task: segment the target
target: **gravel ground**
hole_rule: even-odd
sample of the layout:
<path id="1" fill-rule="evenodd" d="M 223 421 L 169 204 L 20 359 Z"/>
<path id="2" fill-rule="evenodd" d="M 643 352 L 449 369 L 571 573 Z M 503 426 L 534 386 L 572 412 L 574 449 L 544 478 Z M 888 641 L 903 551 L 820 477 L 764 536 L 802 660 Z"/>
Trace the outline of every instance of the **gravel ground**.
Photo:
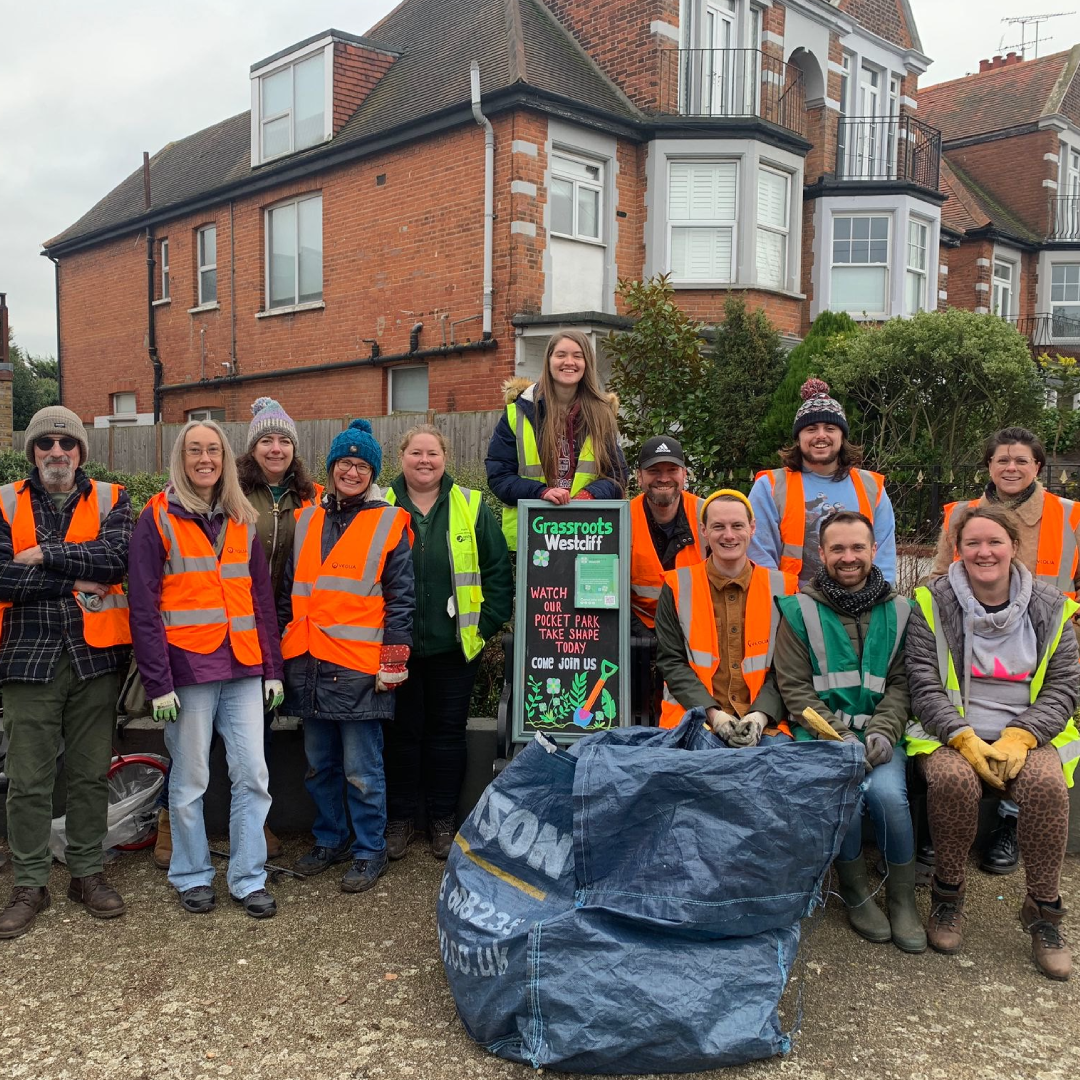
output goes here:
<path id="1" fill-rule="evenodd" d="M 281 911 L 273 920 L 255 921 L 227 901 L 209 916 L 185 915 L 147 852 L 125 855 L 110 868 L 110 878 L 125 896 L 130 910 L 121 920 L 97 921 L 66 899 L 67 871 L 57 865 L 52 878 L 53 904 L 27 936 L 0 944 L 0 1076 L 72 1080 L 242 1077 L 246 1080 L 527 1077 L 533 1070 L 494 1058 L 469 1041 L 458 1021 L 438 957 L 434 907 L 442 867 L 416 842 L 370 894 L 348 897 L 339 891 L 336 873 L 274 885 Z M 1080 981 L 1060 985 L 1043 978 L 1031 964 L 1029 940 L 1018 927 L 1023 877 L 993 878 L 971 872 L 967 943 L 959 957 L 902 955 L 895 947 L 866 944 L 849 930 L 838 901 L 833 900 L 803 942 L 803 1026 L 790 1056 L 702 1075 L 750 1080 L 770 1076 L 808 1080 L 861 1080 L 866 1077 L 920 1080 L 1059 1080 L 1071 1072 Z M 1069 856 L 1062 893 L 1080 897 L 1080 863 Z M 307 848 L 307 838 L 289 838 L 285 864 Z M 0 891 L 10 886 L 10 866 L 0 873 Z M 929 896 L 918 890 L 924 913 Z"/>

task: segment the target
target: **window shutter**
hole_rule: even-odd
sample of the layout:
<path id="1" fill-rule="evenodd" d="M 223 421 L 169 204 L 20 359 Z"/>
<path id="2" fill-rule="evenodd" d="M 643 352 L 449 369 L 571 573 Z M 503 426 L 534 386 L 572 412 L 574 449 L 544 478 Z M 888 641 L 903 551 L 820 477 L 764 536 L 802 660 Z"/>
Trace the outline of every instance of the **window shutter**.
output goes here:
<path id="1" fill-rule="evenodd" d="M 670 165 L 669 188 L 669 218 L 673 221 L 733 221 L 735 217 L 737 165 L 733 162 L 711 163 L 677 162 Z"/>
<path id="2" fill-rule="evenodd" d="M 787 177 L 762 168 L 758 173 L 758 224 L 784 229 L 788 226 L 788 182 Z"/>

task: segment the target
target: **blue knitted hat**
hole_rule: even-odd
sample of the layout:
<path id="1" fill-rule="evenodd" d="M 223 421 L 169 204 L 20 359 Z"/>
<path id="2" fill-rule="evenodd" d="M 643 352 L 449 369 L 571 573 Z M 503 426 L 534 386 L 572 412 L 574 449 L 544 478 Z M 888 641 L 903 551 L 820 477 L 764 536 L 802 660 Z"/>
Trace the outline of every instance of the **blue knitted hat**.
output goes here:
<path id="1" fill-rule="evenodd" d="M 378 477 L 381 470 L 382 458 L 381 446 L 371 433 L 371 424 L 365 419 L 354 419 L 347 429 L 337 435 L 332 442 L 326 461 L 327 474 L 331 472 L 334 462 L 344 457 L 358 457 L 372 466 L 374 476 Z"/>

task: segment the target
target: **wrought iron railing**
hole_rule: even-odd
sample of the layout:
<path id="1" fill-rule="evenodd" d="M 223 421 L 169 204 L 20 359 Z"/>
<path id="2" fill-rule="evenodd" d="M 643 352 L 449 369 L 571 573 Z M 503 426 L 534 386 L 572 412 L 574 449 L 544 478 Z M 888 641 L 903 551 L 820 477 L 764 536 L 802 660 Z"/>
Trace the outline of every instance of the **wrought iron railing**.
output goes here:
<path id="1" fill-rule="evenodd" d="M 1032 315 L 1022 316 L 1004 316 L 1008 322 L 1012 323 L 1023 336 L 1027 338 L 1033 352 L 1038 352 L 1065 342 L 1074 343 L 1080 339 L 1080 320 L 1070 318 L 1054 313 L 1037 313 Z"/>
<path id="2" fill-rule="evenodd" d="M 941 153 L 941 132 L 908 114 L 886 117 L 841 117 L 838 122 L 836 169 L 836 179 L 870 181 L 907 181 L 931 190 L 938 190 Z"/>
<path id="3" fill-rule="evenodd" d="M 1051 196 L 1049 209 L 1050 229 L 1047 238 L 1050 241 L 1080 242 L 1080 195 Z"/>
<path id="4" fill-rule="evenodd" d="M 656 111 L 663 114 L 721 118 L 744 118 L 757 117 L 804 136 L 806 132 L 805 98 L 801 72 L 794 66 L 758 49 L 663 49 L 661 53 L 660 88 Z"/>

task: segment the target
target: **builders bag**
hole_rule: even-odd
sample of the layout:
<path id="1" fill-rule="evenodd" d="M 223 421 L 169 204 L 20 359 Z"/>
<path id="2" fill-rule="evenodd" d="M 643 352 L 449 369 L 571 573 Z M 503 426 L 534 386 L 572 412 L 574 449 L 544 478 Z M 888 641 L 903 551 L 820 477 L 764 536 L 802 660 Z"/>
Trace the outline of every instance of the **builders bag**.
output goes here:
<path id="1" fill-rule="evenodd" d="M 799 920 L 817 904 L 824 876 L 842 841 L 863 774 L 862 746 L 825 742 L 730 749 L 703 727 L 704 712 L 693 709 L 676 729 L 628 728 L 586 736 L 567 751 L 542 738 L 526 746 L 491 784 L 458 833 L 440 889 L 438 915 L 440 949 L 457 1009 L 471 1037 L 503 1058 L 566 1070 L 611 1073 L 682 1072 L 730 1065 L 787 1051 L 791 1044 L 776 1011 L 798 948 Z"/>

